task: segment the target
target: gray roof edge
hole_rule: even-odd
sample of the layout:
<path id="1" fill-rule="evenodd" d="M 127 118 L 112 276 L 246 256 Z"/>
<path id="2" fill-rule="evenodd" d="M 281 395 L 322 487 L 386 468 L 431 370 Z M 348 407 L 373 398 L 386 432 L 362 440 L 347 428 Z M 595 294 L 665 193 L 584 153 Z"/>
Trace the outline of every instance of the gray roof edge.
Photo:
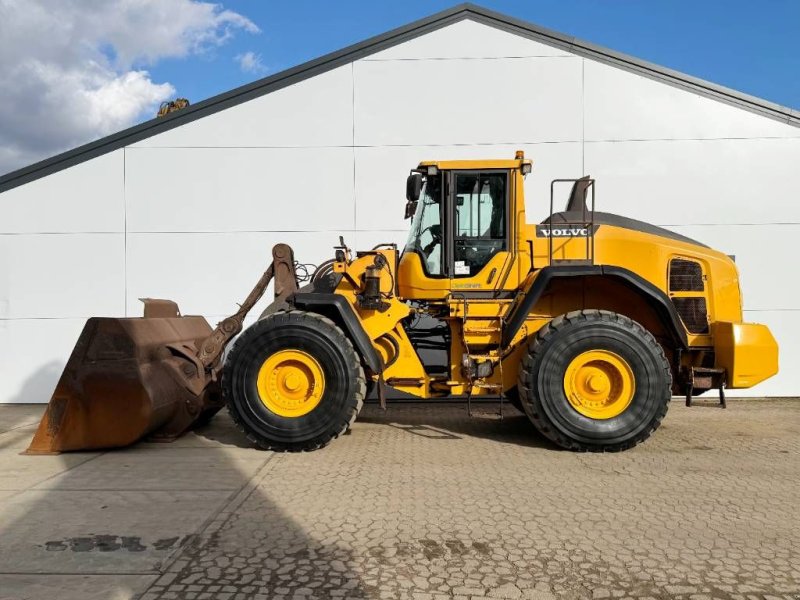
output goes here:
<path id="1" fill-rule="evenodd" d="M 474 13 L 480 21 L 490 25 L 562 48 L 578 55 L 597 60 L 705 95 L 790 125 L 800 127 L 800 111 L 699 78 L 598 45 L 539 26 L 526 21 L 471 4 L 466 4 L 464 9 Z"/>
<path id="2" fill-rule="evenodd" d="M 466 18 L 472 18 L 482 23 L 562 48 L 578 55 L 602 61 L 736 106 L 800 128 L 800 112 L 747 94 L 538 26 L 528 22 L 469 3 L 464 3 L 429 16 L 267 77 L 212 97 L 161 118 L 155 118 L 6 174 L 0 177 L 0 193 L 30 182 L 220 111 L 289 86 L 366 56 L 420 36 Z"/>

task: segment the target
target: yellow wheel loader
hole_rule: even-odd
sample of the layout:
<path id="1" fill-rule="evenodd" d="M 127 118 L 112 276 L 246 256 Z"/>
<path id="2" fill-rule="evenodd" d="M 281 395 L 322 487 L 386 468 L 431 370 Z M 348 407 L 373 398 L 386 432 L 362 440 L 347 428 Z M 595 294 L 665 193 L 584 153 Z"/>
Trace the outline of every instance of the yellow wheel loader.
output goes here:
<path id="1" fill-rule="evenodd" d="M 737 268 L 731 258 L 689 238 L 643 222 L 595 210 L 595 182 L 590 178 L 552 181 L 549 216 L 541 224 L 526 223 L 523 182 L 533 166 L 519 151 L 513 160 L 432 161 L 420 163 L 407 178 L 405 215 L 411 219 L 408 240 L 402 252 L 392 243 L 352 254 L 341 239 L 332 259 L 320 265 L 302 288 L 291 248 L 280 244 L 273 249 L 273 262 L 236 314 L 212 328 L 200 317 L 181 317 L 174 302 L 146 299 L 144 318 L 90 319 L 68 363 L 29 451 L 37 453 L 128 445 L 141 438 L 171 440 L 225 406 L 245 434 L 262 448 L 284 451 L 311 450 L 324 446 L 352 425 L 369 390 L 374 388 L 384 407 L 387 387 L 424 399 L 493 397 L 512 402 L 553 443 L 572 450 L 617 452 L 645 440 L 662 422 L 673 394 L 686 394 L 687 404 L 700 392 L 718 389 L 724 407 L 724 388 L 749 388 L 778 372 L 778 347 L 766 325 L 744 323 Z M 276 300 L 236 340 L 223 362 L 224 348 L 241 331 L 243 319 L 274 279 Z M 555 190 L 570 185 L 566 209 L 554 211 Z"/>

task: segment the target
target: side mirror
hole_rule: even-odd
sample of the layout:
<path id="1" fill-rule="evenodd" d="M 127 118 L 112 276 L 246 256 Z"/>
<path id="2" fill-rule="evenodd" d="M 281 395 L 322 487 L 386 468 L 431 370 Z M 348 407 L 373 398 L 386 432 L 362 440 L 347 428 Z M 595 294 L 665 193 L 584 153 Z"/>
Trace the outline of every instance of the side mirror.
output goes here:
<path id="1" fill-rule="evenodd" d="M 417 200 L 413 201 L 407 201 L 405 208 L 405 214 L 404 219 L 409 219 L 415 214 L 417 206 Z"/>
<path id="2" fill-rule="evenodd" d="M 422 186 L 422 174 L 417 172 L 413 172 L 407 177 L 406 198 L 409 202 L 416 202 L 419 198 Z"/>

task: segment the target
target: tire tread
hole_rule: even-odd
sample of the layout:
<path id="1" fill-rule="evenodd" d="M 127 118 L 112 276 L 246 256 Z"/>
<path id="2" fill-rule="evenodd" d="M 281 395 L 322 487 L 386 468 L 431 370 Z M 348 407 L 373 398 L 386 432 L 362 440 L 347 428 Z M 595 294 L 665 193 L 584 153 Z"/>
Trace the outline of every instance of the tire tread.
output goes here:
<path id="1" fill-rule="evenodd" d="M 555 317 L 538 331 L 523 358 L 520 370 L 518 386 L 522 393 L 522 403 L 526 413 L 535 426 L 544 437 L 557 445 L 569 450 L 584 452 L 618 452 L 632 448 L 646 439 L 657 430 L 667 413 L 671 396 L 667 393 L 656 414 L 647 427 L 629 441 L 612 444 L 587 444 L 567 436 L 551 425 L 549 420 L 543 412 L 537 410 L 533 401 L 534 391 L 525 384 L 534 377 L 536 366 L 546 350 L 548 341 L 567 327 L 586 321 L 613 322 L 645 342 L 659 358 L 668 385 L 667 390 L 671 389 L 672 379 L 672 371 L 663 349 L 652 334 L 639 323 L 622 314 L 598 309 L 585 309 L 571 312 Z"/>
<path id="2" fill-rule="evenodd" d="M 363 406 L 366 390 L 366 380 L 361 360 L 351 341 L 336 323 L 321 314 L 294 310 L 269 314 L 258 322 L 271 322 L 276 326 L 302 326 L 318 330 L 326 330 L 334 337 L 349 364 L 350 375 L 357 381 L 356 391 L 344 419 L 330 427 L 323 435 L 306 442 L 276 442 L 250 429 L 234 404 L 230 401 L 226 375 L 228 368 L 223 369 L 222 382 L 223 398 L 232 419 L 237 427 L 251 443 L 265 450 L 280 452 L 296 452 L 311 451 L 323 448 L 346 432 L 352 425 Z M 247 344 L 250 337 L 261 334 L 261 329 L 250 327 L 241 334 L 234 343 L 228 356 L 235 360 L 237 347 L 242 347 Z"/>

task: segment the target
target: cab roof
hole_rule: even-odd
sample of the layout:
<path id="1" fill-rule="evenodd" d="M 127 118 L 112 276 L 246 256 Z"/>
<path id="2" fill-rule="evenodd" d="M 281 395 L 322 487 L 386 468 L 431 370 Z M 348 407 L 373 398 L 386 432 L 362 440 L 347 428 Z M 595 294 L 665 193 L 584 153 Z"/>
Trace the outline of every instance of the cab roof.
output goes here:
<path id="1" fill-rule="evenodd" d="M 426 168 L 430 166 L 434 166 L 441 170 L 472 170 L 495 169 L 511 169 L 520 168 L 523 162 L 531 162 L 527 159 L 490 159 L 456 160 L 424 161 L 419 163 L 419 168 Z"/>

